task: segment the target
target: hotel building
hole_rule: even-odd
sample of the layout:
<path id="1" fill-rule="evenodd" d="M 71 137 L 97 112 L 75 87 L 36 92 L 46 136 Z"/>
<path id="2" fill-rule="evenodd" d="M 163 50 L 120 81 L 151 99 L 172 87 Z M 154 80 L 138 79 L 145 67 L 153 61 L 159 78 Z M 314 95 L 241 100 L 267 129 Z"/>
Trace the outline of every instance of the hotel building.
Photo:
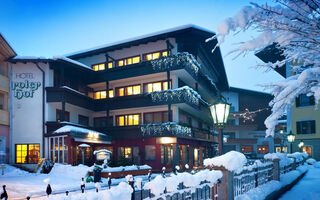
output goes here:
<path id="1" fill-rule="evenodd" d="M 187 25 L 136 38 L 107 45 L 63 56 L 50 58 L 24 57 L 17 56 L 9 60 L 11 69 L 12 127 L 11 157 L 9 162 L 33 168 L 38 159 L 44 157 L 60 163 L 78 164 L 82 162 L 82 150 L 85 154 L 85 164 L 93 164 L 93 150 L 107 149 L 112 151 L 112 162 L 120 164 L 124 162 L 136 164 L 148 164 L 155 170 L 160 170 L 163 166 L 170 168 L 176 165 L 184 166 L 187 162 L 190 166 L 199 166 L 204 158 L 215 155 L 217 149 L 218 137 L 213 130 L 213 126 L 209 108 L 220 91 L 228 90 L 228 83 L 221 55 L 219 48 L 211 52 L 217 41 L 206 43 L 206 39 L 215 33 L 192 25 Z M 90 147 L 83 148 L 80 144 L 86 144 Z"/>

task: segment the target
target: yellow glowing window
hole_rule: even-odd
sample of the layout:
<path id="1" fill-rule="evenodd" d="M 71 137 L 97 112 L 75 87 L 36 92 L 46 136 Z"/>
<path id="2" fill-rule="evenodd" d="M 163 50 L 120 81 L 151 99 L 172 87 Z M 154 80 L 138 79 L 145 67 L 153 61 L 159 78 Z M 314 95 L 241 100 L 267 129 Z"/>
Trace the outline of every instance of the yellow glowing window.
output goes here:
<path id="1" fill-rule="evenodd" d="M 124 61 L 123 60 L 119 60 L 118 62 L 118 66 L 120 66 L 120 67 L 124 65 Z"/>
<path id="2" fill-rule="evenodd" d="M 162 56 L 165 56 L 163 57 L 168 56 L 168 52 L 167 51 L 163 51 L 162 54 Z"/>
<path id="3" fill-rule="evenodd" d="M 152 60 L 153 59 L 152 54 L 147 54 L 146 56 L 146 60 Z"/>
<path id="4" fill-rule="evenodd" d="M 100 93 L 99 92 L 95 92 L 94 95 L 94 99 L 100 99 Z"/>
<path id="5" fill-rule="evenodd" d="M 168 83 L 166 82 L 162 82 L 163 88 L 163 90 L 168 90 Z"/>
<path id="6" fill-rule="evenodd" d="M 128 65 L 132 64 L 132 58 L 128 58 L 127 60 L 126 58 L 126 65 Z"/>
<path id="7" fill-rule="evenodd" d="M 132 147 L 125 147 L 125 158 L 131 158 L 132 153 L 131 148 Z"/>
<path id="8" fill-rule="evenodd" d="M 92 67 L 94 71 L 106 70 L 105 69 L 105 65 L 106 64 L 103 63 L 99 64 L 93 65 L 93 67 Z"/>
<path id="9" fill-rule="evenodd" d="M 161 82 L 156 82 L 158 83 L 153 83 L 153 92 L 156 91 L 161 91 L 162 90 L 161 86 Z"/>
<path id="10" fill-rule="evenodd" d="M 130 87 L 126 87 L 126 95 L 132 95 L 133 93 L 133 89 L 131 85 Z"/>
<path id="11" fill-rule="evenodd" d="M 153 59 L 157 59 L 160 58 L 160 52 L 156 52 L 158 53 L 153 53 L 152 55 Z"/>
<path id="12" fill-rule="evenodd" d="M 118 126 L 124 126 L 125 124 L 124 116 L 119 116 L 118 119 Z"/>
<path id="13" fill-rule="evenodd" d="M 118 88 L 118 96 L 124 96 L 124 88 Z"/>
<path id="14" fill-rule="evenodd" d="M 141 62 L 140 61 L 140 56 L 136 56 L 138 57 L 134 57 L 133 56 L 132 61 L 133 64 Z"/>
<path id="15" fill-rule="evenodd" d="M 103 99 L 107 97 L 107 95 L 106 91 L 101 91 L 100 94 L 100 98 Z"/>
<path id="16" fill-rule="evenodd" d="M 37 163 L 40 157 L 40 145 L 38 144 L 17 144 L 16 147 L 16 163 Z"/>
<path id="17" fill-rule="evenodd" d="M 139 125 L 140 117 L 140 115 L 133 115 L 133 125 Z"/>
<path id="18" fill-rule="evenodd" d="M 147 85 L 147 92 L 153 92 L 153 84 L 151 83 Z"/>
<path id="19" fill-rule="evenodd" d="M 141 92 L 141 86 L 139 85 L 135 85 L 137 86 L 133 86 L 133 93 L 134 95 L 142 93 Z"/>
<path id="20" fill-rule="evenodd" d="M 113 68 L 113 62 L 109 62 L 108 65 L 109 70 L 111 68 Z"/>
<path id="21" fill-rule="evenodd" d="M 109 90 L 109 98 L 113 98 L 114 96 L 114 91 L 113 90 Z"/>

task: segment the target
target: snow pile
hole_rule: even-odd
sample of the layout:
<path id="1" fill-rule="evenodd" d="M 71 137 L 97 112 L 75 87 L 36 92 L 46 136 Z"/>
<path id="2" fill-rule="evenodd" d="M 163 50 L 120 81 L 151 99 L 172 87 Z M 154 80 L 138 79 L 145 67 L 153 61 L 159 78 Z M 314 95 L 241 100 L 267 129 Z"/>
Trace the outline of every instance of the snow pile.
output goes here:
<path id="1" fill-rule="evenodd" d="M 2 168 L 0 171 L 0 177 L 18 176 L 25 176 L 30 174 L 29 172 L 22 170 L 11 165 L 5 164 L 4 164 L 5 166 L 4 171 L 4 175 L 2 175 Z"/>
<path id="2" fill-rule="evenodd" d="M 63 175 L 65 177 L 69 177 L 71 178 L 80 177 L 77 179 L 81 180 L 82 177 L 86 177 L 86 176 L 91 168 L 87 166 L 81 164 L 77 166 L 65 165 L 66 164 L 55 163 L 52 169 L 49 174 L 49 176 L 56 176 L 58 177 Z M 67 172 L 69 173 L 66 173 Z"/>
<path id="3" fill-rule="evenodd" d="M 293 158 L 295 158 L 297 162 L 303 161 L 304 159 L 308 157 L 308 154 L 304 152 L 294 152 L 296 153 L 288 154 L 288 157 Z"/>
<path id="4" fill-rule="evenodd" d="M 247 160 L 244 154 L 241 153 L 236 151 L 231 151 L 227 153 L 217 157 L 205 159 L 204 162 L 204 166 L 209 167 L 215 166 L 222 167 L 223 167 L 230 171 L 242 170 L 242 169 L 247 162 Z"/>
<path id="5" fill-rule="evenodd" d="M 306 160 L 306 163 L 310 165 L 312 165 L 316 163 L 318 161 L 314 160 L 316 159 L 310 158 Z"/>
<path id="6" fill-rule="evenodd" d="M 268 160 L 272 160 L 279 159 L 279 163 L 280 167 L 284 167 L 289 165 L 293 163 L 294 161 L 293 159 L 288 157 L 288 154 L 284 153 L 276 152 L 278 153 L 269 153 L 265 155 L 264 154 L 264 159 Z"/>
<path id="7" fill-rule="evenodd" d="M 144 136 L 155 136 L 153 135 L 159 136 L 163 134 L 166 134 L 166 132 L 170 132 L 175 135 L 190 136 L 191 136 L 192 131 L 191 128 L 179 125 L 177 122 L 165 122 L 167 123 L 152 124 L 142 125 L 140 128 L 141 131 Z"/>
<path id="8" fill-rule="evenodd" d="M 151 181 L 146 183 L 143 188 L 146 189 L 150 189 L 153 194 L 157 197 L 164 193 L 165 189 L 168 193 L 174 193 L 178 192 L 179 184 L 181 183 L 186 187 L 188 187 L 184 190 L 192 190 L 198 187 L 201 187 L 201 184 L 204 183 L 211 185 L 215 184 L 222 176 L 222 172 L 213 170 L 211 171 L 207 169 L 206 170 L 202 170 L 197 173 L 192 175 L 192 174 L 186 172 L 180 173 L 176 174 L 178 175 L 171 174 L 171 176 L 167 178 L 163 178 L 160 174 L 154 179 Z"/>
<path id="9" fill-rule="evenodd" d="M 71 125 L 66 125 L 62 127 L 53 132 L 54 133 L 65 133 L 72 132 L 87 133 L 85 134 L 90 133 L 97 134 L 103 136 L 105 136 L 105 134 L 92 130 L 84 128 Z"/>

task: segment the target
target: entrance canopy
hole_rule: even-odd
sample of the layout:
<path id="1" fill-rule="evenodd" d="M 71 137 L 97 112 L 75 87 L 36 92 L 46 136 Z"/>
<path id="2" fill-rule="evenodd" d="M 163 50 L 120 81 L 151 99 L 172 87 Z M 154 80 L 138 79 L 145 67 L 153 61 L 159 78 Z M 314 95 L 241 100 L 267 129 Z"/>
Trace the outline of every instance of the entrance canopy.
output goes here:
<path id="1" fill-rule="evenodd" d="M 111 144 L 111 137 L 103 133 L 88 129 L 71 125 L 66 125 L 54 131 L 52 135 L 59 134 L 59 135 L 64 134 L 66 134 L 72 136 L 76 142 L 98 143 L 101 144 Z"/>

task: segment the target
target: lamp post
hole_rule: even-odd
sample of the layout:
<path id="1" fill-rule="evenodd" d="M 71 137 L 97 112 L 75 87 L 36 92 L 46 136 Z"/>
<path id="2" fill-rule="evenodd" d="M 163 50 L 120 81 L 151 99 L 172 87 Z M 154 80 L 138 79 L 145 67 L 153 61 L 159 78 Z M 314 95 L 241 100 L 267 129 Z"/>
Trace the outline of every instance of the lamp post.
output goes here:
<path id="1" fill-rule="evenodd" d="M 220 155 L 224 154 L 223 153 L 223 129 L 227 121 L 229 115 L 231 104 L 227 103 L 226 99 L 222 96 L 219 96 L 217 100 L 214 104 L 210 106 L 211 115 L 212 115 L 214 125 L 218 127 L 220 130 Z"/>
<path id="2" fill-rule="evenodd" d="M 293 143 L 295 139 L 295 134 L 294 136 L 291 130 L 290 132 L 287 136 L 287 139 L 290 144 L 290 151 L 292 154 L 292 143 Z"/>

